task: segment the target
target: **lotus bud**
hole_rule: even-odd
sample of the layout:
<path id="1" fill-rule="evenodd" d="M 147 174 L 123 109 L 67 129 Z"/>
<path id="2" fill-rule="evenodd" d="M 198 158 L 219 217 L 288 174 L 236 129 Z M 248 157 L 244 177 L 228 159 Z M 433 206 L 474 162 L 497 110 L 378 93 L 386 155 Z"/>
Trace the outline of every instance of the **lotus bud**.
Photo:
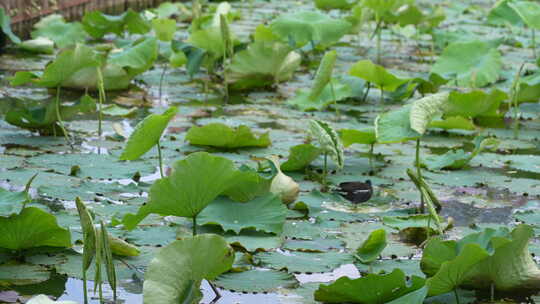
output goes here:
<path id="1" fill-rule="evenodd" d="M 299 184 L 295 182 L 292 178 L 286 175 L 281 171 L 278 157 L 274 155 L 268 158 L 272 162 L 276 168 L 277 172 L 276 176 L 273 179 L 270 188 L 270 192 L 280 197 L 283 203 L 289 204 L 294 202 L 297 198 L 299 194 L 300 190 Z"/>

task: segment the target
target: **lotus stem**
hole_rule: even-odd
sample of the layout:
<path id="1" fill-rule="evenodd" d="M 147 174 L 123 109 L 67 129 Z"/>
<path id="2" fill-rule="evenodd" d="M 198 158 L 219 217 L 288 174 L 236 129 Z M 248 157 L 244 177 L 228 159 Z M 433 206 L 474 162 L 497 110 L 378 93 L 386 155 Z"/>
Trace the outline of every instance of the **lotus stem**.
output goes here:
<path id="1" fill-rule="evenodd" d="M 100 139 L 102 135 L 102 105 L 106 98 L 106 94 L 105 92 L 103 76 L 100 67 L 98 67 L 97 69 L 96 67 L 98 78 L 98 87 L 99 93 L 98 114 L 98 135 Z"/>
<path id="2" fill-rule="evenodd" d="M 377 38 L 377 46 L 376 44 L 377 52 L 377 64 L 381 64 L 382 59 L 381 58 L 381 44 L 382 28 L 381 26 L 382 24 L 381 20 L 378 24 L 376 29 L 377 33 L 376 32 Z"/>
<path id="3" fill-rule="evenodd" d="M 417 139 L 416 146 L 416 158 L 415 162 L 416 162 L 417 175 L 420 181 L 422 179 L 422 175 L 420 163 L 420 139 Z M 421 199 L 420 209 L 420 213 L 424 213 L 425 209 L 424 202 L 424 196 L 422 191 L 420 191 Z"/>
<path id="4" fill-rule="evenodd" d="M 160 77 L 159 88 L 159 93 L 158 93 L 160 105 L 162 102 L 162 91 L 163 83 L 166 72 L 168 68 L 168 66 L 165 66 L 163 69 L 163 70 Z"/>
<path id="5" fill-rule="evenodd" d="M 326 151 L 324 154 L 323 175 L 322 181 L 323 185 L 323 192 L 326 192 L 327 188 L 327 180 L 328 164 L 328 160 L 327 162 L 328 157 L 328 153 Z"/>
<path id="6" fill-rule="evenodd" d="M 197 216 L 195 215 L 192 219 L 192 235 L 195 236 L 197 235 Z"/>
<path id="7" fill-rule="evenodd" d="M 454 293 L 456 301 L 457 304 L 460 304 L 459 296 L 457 290 L 458 289 L 454 289 Z"/>
<path id="8" fill-rule="evenodd" d="M 519 82 L 521 75 L 521 73 L 524 67 L 525 63 L 523 63 L 520 67 L 515 77 L 513 82 L 512 87 L 511 105 L 513 109 L 513 119 L 514 127 L 513 125 L 514 134 L 514 138 L 517 139 L 519 138 L 519 111 L 518 97 L 520 89 Z"/>
<path id="9" fill-rule="evenodd" d="M 340 121 L 340 114 L 339 109 L 337 104 L 337 100 L 334 87 L 332 80 L 329 81 L 329 82 L 331 90 L 333 101 L 334 107 L 335 105 L 336 121 Z"/>
<path id="10" fill-rule="evenodd" d="M 64 125 L 63 121 L 61 117 L 60 108 L 60 97 L 61 87 L 59 86 L 58 85 L 55 103 L 55 109 L 58 122 L 60 127 L 67 142 L 73 150 L 73 146 L 72 144 L 68 133 Z"/>
<path id="11" fill-rule="evenodd" d="M 536 45 L 535 30 L 533 27 L 532 32 L 532 46 L 533 56 L 536 61 L 537 56 L 536 47 Z"/>
<path id="12" fill-rule="evenodd" d="M 161 178 L 164 178 L 163 164 L 162 155 L 161 146 L 159 141 L 158 139 L 157 146 L 158 153 L 159 169 Z"/>
<path id="13" fill-rule="evenodd" d="M 490 289 L 490 301 L 493 302 L 495 301 L 495 285 L 492 283 L 491 282 Z"/>
<path id="14" fill-rule="evenodd" d="M 372 172 L 373 171 L 374 171 L 373 153 L 374 151 L 374 144 L 373 142 L 370 146 L 369 153 L 369 164 Z"/>
<path id="15" fill-rule="evenodd" d="M 83 288 L 84 304 L 88 304 L 88 299 L 87 282 L 87 274 L 85 269 L 84 271 L 84 265 L 83 267 L 82 279 L 83 281 Z"/>
<path id="16" fill-rule="evenodd" d="M 366 100 L 370 90 L 371 86 L 371 82 L 367 82 L 367 87 L 364 94 L 362 98 L 362 102 L 363 104 Z"/>

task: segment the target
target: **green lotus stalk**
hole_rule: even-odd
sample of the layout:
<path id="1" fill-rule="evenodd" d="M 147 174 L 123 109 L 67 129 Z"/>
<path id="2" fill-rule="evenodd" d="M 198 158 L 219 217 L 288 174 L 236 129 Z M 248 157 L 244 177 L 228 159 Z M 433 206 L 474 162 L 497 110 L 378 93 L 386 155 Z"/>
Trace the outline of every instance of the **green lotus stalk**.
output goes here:
<path id="1" fill-rule="evenodd" d="M 78 212 L 83 232 L 83 245 L 82 270 L 83 284 L 84 304 L 88 304 L 87 279 L 87 271 L 89 268 L 94 257 L 96 249 L 96 234 L 92 218 L 81 199 L 78 196 L 76 199 L 76 205 Z"/>
<path id="2" fill-rule="evenodd" d="M 417 174 L 419 179 L 422 179 L 421 163 L 420 156 L 420 139 L 417 139 L 416 144 L 415 158 L 415 162 Z M 422 191 L 420 191 L 421 196 L 420 213 L 424 213 L 424 208 L 425 210 L 424 203 L 424 196 Z"/>
<path id="3" fill-rule="evenodd" d="M 114 260 L 113 260 L 111 247 L 109 241 L 109 235 L 106 229 L 105 225 L 102 220 L 100 223 L 100 228 L 103 254 L 105 267 L 109 284 L 113 292 L 113 300 L 116 304 L 117 296 L 117 283 L 116 272 L 114 264 Z"/>
<path id="4" fill-rule="evenodd" d="M 517 139 L 519 138 L 519 103 L 518 99 L 520 90 L 520 80 L 522 71 L 524 67 L 525 63 L 522 63 L 522 64 L 519 69 L 515 76 L 514 80 L 512 84 L 511 93 L 511 105 L 513 112 L 513 124 L 514 138 Z"/>
<path id="5" fill-rule="evenodd" d="M 57 92 L 56 96 L 55 105 L 56 117 L 59 123 L 59 125 L 67 142 L 71 147 L 73 150 L 73 146 L 70 139 L 69 134 L 66 129 L 61 116 L 60 111 L 60 95 L 61 89 L 59 85 L 57 88 Z"/>
<path id="6" fill-rule="evenodd" d="M 226 15 L 222 14 L 220 16 L 220 22 L 221 36 L 224 47 L 223 68 L 223 73 L 225 92 L 225 103 L 228 103 L 229 99 L 229 90 L 227 72 L 228 64 L 229 60 L 232 60 L 233 53 L 233 49 L 231 35 Z"/>
<path id="7" fill-rule="evenodd" d="M 102 72 L 100 67 L 97 67 L 96 69 L 98 77 L 98 89 L 99 93 L 98 114 L 98 135 L 101 139 L 102 133 L 102 110 L 103 104 L 106 100 L 106 94 L 104 85 L 104 81 Z"/>

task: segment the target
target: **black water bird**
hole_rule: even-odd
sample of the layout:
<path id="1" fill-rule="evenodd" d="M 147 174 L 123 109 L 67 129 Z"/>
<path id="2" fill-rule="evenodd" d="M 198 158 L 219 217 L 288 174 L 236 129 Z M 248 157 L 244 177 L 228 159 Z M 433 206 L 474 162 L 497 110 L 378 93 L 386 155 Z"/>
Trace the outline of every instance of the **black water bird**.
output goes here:
<path id="1" fill-rule="evenodd" d="M 365 182 L 346 182 L 340 183 L 337 192 L 342 196 L 348 200 L 355 204 L 362 203 L 367 201 L 371 198 L 373 193 L 373 189 L 372 184 L 370 180 L 366 180 Z"/>

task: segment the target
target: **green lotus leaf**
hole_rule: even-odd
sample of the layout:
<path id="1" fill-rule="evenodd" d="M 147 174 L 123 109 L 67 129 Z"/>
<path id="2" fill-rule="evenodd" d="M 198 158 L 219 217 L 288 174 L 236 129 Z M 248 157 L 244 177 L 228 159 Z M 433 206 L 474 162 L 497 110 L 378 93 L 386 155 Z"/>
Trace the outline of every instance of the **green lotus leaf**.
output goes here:
<path id="1" fill-rule="evenodd" d="M 315 0 L 314 2 L 316 7 L 319 9 L 323 10 L 327 10 L 338 9 L 345 10 L 349 9 L 353 6 L 356 1 L 342 0 Z"/>
<path id="2" fill-rule="evenodd" d="M 37 37 L 39 38 L 24 41 L 19 44 L 18 45 L 20 49 L 30 52 L 37 53 L 50 54 L 54 54 L 54 42 L 48 38 L 44 37 Z"/>
<path id="3" fill-rule="evenodd" d="M 167 42 L 172 40 L 176 31 L 176 21 L 172 19 L 171 19 L 159 18 L 161 19 L 156 19 L 152 20 L 152 26 L 156 35 L 156 36 L 160 41 L 164 41 Z"/>
<path id="4" fill-rule="evenodd" d="M 193 145 L 211 146 L 220 148 L 233 149 L 247 147 L 268 147 L 271 143 L 268 132 L 257 137 L 248 126 L 242 125 L 237 128 L 233 128 L 221 123 L 211 123 L 201 127 L 195 126 L 188 131 L 186 137 L 186 141 Z"/>
<path id="5" fill-rule="evenodd" d="M 172 172 L 170 176 L 157 180 L 151 187 L 149 193 L 149 202 L 140 207 L 137 215 L 127 214 L 124 220 L 124 224 L 126 228 L 131 229 L 149 214 L 154 213 L 162 215 L 171 215 L 191 218 L 195 217 L 209 204 L 219 195 L 231 187 L 235 184 L 238 172 L 234 167 L 233 162 L 223 157 L 214 156 L 205 152 L 196 152 L 183 159 L 174 163 Z"/>
<path id="6" fill-rule="evenodd" d="M 198 222 L 202 225 L 208 224 L 221 226 L 224 231 L 233 231 L 238 234 L 241 230 L 251 228 L 256 230 L 280 235 L 286 218 L 287 210 L 286 206 L 281 202 L 280 198 L 272 194 L 267 195 L 256 198 L 246 203 L 239 203 L 226 199 L 218 199 L 212 203 L 202 211 L 198 218 Z"/>
<path id="7" fill-rule="evenodd" d="M 344 83 L 336 79 L 332 79 L 330 83 L 326 84 L 320 93 L 312 98 L 313 90 L 304 90 L 302 89 L 298 90 L 297 94 L 294 98 L 287 101 L 288 104 L 295 106 L 304 111 L 322 110 L 330 105 L 342 100 L 350 98 L 354 96 L 352 87 L 348 83 Z"/>
<path id="8" fill-rule="evenodd" d="M 378 143 L 392 143 L 403 142 L 419 138 L 422 135 L 411 128 L 410 119 L 410 114 L 412 105 L 406 105 L 398 109 L 378 115 L 375 121 L 375 132 Z"/>
<path id="9" fill-rule="evenodd" d="M 345 147 L 349 147 L 353 144 L 367 144 L 369 145 L 377 143 L 376 137 L 375 130 L 372 126 L 368 128 L 360 129 L 361 130 L 349 129 L 342 129 L 339 131 L 340 137 Z"/>
<path id="10" fill-rule="evenodd" d="M 180 303 L 191 304 L 199 303 L 202 298 L 200 287 L 202 279 L 212 280 L 231 268 L 234 260 L 234 252 L 223 237 L 210 234 L 204 234 L 175 241 L 159 251 L 157 255 L 153 258 L 145 274 L 145 280 L 143 285 L 144 303 L 151 303 L 174 304 Z"/>
<path id="11" fill-rule="evenodd" d="M 262 87 L 276 84 L 290 79 L 295 71 L 299 68 L 301 60 L 301 56 L 297 53 L 291 50 L 290 47 L 279 42 L 273 42 L 258 41 L 249 45 L 246 50 L 241 51 L 235 54 L 227 71 L 227 79 L 232 85 L 232 89 L 246 89 L 256 87 Z"/>
<path id="12" fill-rule="evenodd" d="M 315 292 L 315 300 L 326 303 L 348 303 L 373 304 L 386 303 L 399 298 L 405 295 L 420 289 L 424 286 L 425 280 L 417 276 L 413 276 L 410 283 L 406 279 L 405 275 L 401 269 L 394 269 L 391 273 L 379 275 L 377 274 L 369 274 L 361 278 L 355 279 L 351 279 L 347 277 L 342 277 L 330 284 L 326 285 L 321 284 Z"/>
<path id="13" fill-rule="evenodd" d="M 350 30 L 351 24 L 346 21 L 332 18 L 322 13 L 309 11 L 301 11 L 299 12 L 291 13 L 280 16 L 273 21 L 270 25 L 271 30 L 280 37 L 284 41 L 292 41 L 297 48 L 302 47 L 310 42 L 323 48 L 336 43 Z"/>
<path id="14" fill-rule="evenodd" d="M 386 238 L 386 230 L 382 229 L 378 229 L 371 232 L 368 237 L 356 251 L 356 256 L 362 263 L 367 264 L 372 262 L 376 260 L 382 252 L 387 245 Z"/>
<path id="15" fill-rule="evenodd" d="M 447 130 L 450 129 L 473 130 L 477 129 L 472 119 L 459 116 L 449 116 L 442 119 L 438 119 L 432 120 L 429 124 L 428 128 L 438 128 Z"/>
<path id="16" fill-rule="evenodd" d="M 71 236 L 69 230 L 63 228 L 58 225 L 57 220 L 55 216 L 39 208 L 33 207 L 25 207 L 20 213 L 11 215 L 7 217 L 0 217 L 0 248 L 15 250 L 27 249 L 37 247 L 59 247 L 66 248 L 71 246 Z"/>
<path id="17" fill-rule="evenodd" d="M 78 22 L 67 23 L 62 16 L 54 14 L 42 19 L 34 25 L 35 30 L 31 34 L 32 38 L 36 39 L 41 37 L 50 39 L 60 48 L 64 48 L 75 45 L 75 44 L 84 42 L 88 36 L 84 30 L 83 25 Z"/>
<path id="18" fill-rule="evenodd" d="M 178 111 L 176 107 L 171 107 L 162 114 L 150 114 L 138 124 L 133 132 L 130 136 L 122 153 L 119 158 L 121 160 L 133 160 L 137 159 L 146 153 L 157 144 L 170 121 L 174 118 Z"/>
<path id="19" fill-rule="evenodd" d="M 85 31 L 90 34 L 93 38 L 100 39 L 108 33 L 113 33 L 119 36 L 123 35 L 124 31 L 127 31 L 132 34 L 146 34 L 152 29 L 151 24 L 138 13 L 130 9 L 121 15 L 116 16 L 106 15 L 99 11 L 92 11 L 85 14 L 82 21 Z"/>
<path id="20" fill-rule="evenodd" d="M 512 8 L 514 10 L 527 26 L 536 30 L 540 30 L 540 6 L 537 2 L 529 1 L 513 1 L 507 3 L 508 7 Z"/>
<path id="21" fill-rule="evenodd" d="M 497 147 L 499 141 L 494 138 L 488 138 L 478 137 L 474 139 L 475 147 L 472 152 L 468 153 L 461 149 L 455 150 L 451 150 L 441 155 L 430 156 L 426 157 L 423 161 L 426 166 L 431 170 L 450 169 L 456 170 L 464 167 L 468 165 L 470 161 L 485 149 L 489 147 Z"/>
<path id="22" fill-rule="evenodd" d="M 444 114 L 447 116 L 461 116 L 474 118 L 480 116 L 501 116 L 499 109 L 501 102 L 508 100 L 509 96 L 504 92 L 495 88 L 489 94 L 481 90 L 474 90 L 464 93 L 456 91 L 451 92 L 448 98 L 448 107 Z"/>
<path id="23" fill-rule="evenodd" d="M 447 79 L 455 80 L 457 85 L 476 88 L 483 87 L 496 81 L 499 77 L 502 66 L 502 58 L 500 52 L 488 42 L 475 40 L 466 42 L 454 42 L 447 46 L 432 68 L 431 72 L 436 73 Z"/>
<path id="24" fill-rule="evenodd" d="M 349 72 L 350 75 L 364 79 L 366 81 L 376 85 L 376 86 L 382 90 L 392 92 L 394 91 L 404 84 L 410 80 L 408 79 L 401 79 L 389 72 L 382 66 L 375 64 L 369 60 L 361 60 L 352 66 Z"/>
<path id="25" fill-rule="evenodd" d="M 289 156 L 286 162 L 281 164 L 281 171 L 298 171 L 303 169 L 309 165 L 313 161 L 321 154 L 321 150 L 318 148 L 310 144 L 302 144 L 295 146 L 291 147 L 289 151 Z"/>
<path id="26" fill-rule="evenodd" d="M 487 21 L 491 24 L 496 25 L 504 25 L 509 24 L 515 26 L 519 26 L 523 25 L 523 21 L 514 9 L 509 6 L 509 3 L 515 0 L 498 0 L 493 6 L 490 10 L 487 17 Z"/>

